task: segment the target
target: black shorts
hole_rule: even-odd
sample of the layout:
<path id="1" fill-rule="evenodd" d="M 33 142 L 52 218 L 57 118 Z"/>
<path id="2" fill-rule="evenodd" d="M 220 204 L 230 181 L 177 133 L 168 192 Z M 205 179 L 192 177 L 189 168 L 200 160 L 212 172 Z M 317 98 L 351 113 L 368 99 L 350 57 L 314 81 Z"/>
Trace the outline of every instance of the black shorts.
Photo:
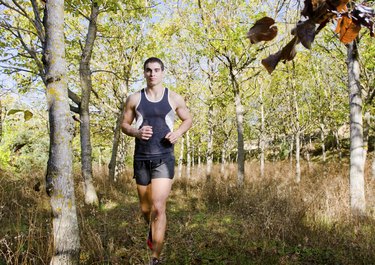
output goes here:
<path id="1" fill-rule="evenodd" d="M 146 186 L 150 184 L 152 179 L 159 178 L 166 178 L 173 179 L 174 177 L 175 159 L 173 155 L 169 157 L 160 159 L 144 160 L 134 160 L 133 164 L 134 170 L 134 177 L 138 185 Z"/>

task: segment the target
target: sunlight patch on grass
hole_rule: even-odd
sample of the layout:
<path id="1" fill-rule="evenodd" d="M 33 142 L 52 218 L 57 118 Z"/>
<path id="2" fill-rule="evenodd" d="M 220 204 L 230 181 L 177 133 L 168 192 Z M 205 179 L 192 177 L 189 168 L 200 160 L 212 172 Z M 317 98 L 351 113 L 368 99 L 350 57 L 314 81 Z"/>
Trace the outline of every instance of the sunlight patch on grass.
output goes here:
<path id="1" fill-rule="evenodd" d="M 110 200 L 107 201 L 102 204 L 101 203 L 100 209 L 103 211 L 113 210 L 115 208 L 119 205 L 118 203 Z"/>

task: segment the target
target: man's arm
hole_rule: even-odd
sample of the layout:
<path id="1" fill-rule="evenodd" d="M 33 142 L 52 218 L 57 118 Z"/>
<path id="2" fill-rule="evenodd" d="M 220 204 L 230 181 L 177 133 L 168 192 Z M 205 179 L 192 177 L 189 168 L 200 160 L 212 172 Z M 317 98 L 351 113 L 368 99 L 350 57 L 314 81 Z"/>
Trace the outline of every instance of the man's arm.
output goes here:
<path id="1" fill-rule="evenodd" d="M 167 139 L 173 144 L 177 142 L 178 138 L 182 136 L 185 132 L 189 130 L 192 125 L 192 118 L 188 108 L 187 109 L 186 103 L 182 97 L 178 94 L 173 92 L 173 94 L 171 94 L 176 113 L 182 122 L 177 130 L 174 131 L 167 134 L 165 138 Z"/>
<path id="2" fill-rule="evenodd" d="M 122 127 L 122 130 L 126 135 L 138 138 L 138 139 L 147 140 L 152 136 L 152 127 L 150 126 L 143 126 L 142 128 L 138 129 L 133 127 L 132 125 L 133 121 L 135 118 L 135 109 L 136 105 L 139 100 L 140 95 L 141 94 L 137 93 L 129 96 L 126 101 L 124 111 L 123 119 L 121 127 Z"/>

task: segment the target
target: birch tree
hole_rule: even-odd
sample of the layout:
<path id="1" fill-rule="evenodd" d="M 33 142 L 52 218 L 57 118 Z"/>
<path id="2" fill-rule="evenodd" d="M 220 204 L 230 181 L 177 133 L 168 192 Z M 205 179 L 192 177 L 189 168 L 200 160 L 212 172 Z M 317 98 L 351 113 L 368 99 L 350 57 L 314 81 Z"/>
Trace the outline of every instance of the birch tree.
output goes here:
<path id="1" fill-rule="evenodd" d="M 81 98 L 79 106 L 80 124 L 80 133 L 81 155 L 81 170 L 84 181 L 84 185 L 85 203 L 97 205 L 99 204 L 98 198 L 93 184 L 92 161 L 92 147 L 90 133 L 90 115 L 89 108 L 92 85 L 90 62 L 91 59 L 97 32 L 97 18 L 99 14 L 99 7 L 97 1 L 92 1 L 89 22 L 85 44 L 83 49 L 79 66 L 79 70 L 81 90 Z"/>
<path id="2" fill-rule="evenodd" d="M 45 7 L 44 24 L 46 37 L 43 52 L 44 63 L 47 88 L 46 92 L 49 115 L 50 133 L 50 148 L 46 178 L 46 189 L 50 197 L 53 220 L 53 226 L 54 252 L 51 260 L 51 264 L 79 264 L 80 245 L 78 223 L 76 209 L 72 168 L 72 149 L 71 145 L 72 135 L 72 120 L 69 107 L 68 96 L 66 73 L 64 29 L 64 1 L 60 0 L 48 0 Z"/>
<path id="3" fill-rule="evenodd" d="M 347 57 L 348 79 L 349 98 L 350 106 L 350 203 L 353 214 L 358 215 L 364 215 L 366 208 L 364 176 L 364 166 L 365 158 L 364 154 L 363 137 L 362 99 L 362 95 L 359 77 L 360 77 L 360 68 L 358 58 L 357 40 L 352 42 L 347 45 Z"/>

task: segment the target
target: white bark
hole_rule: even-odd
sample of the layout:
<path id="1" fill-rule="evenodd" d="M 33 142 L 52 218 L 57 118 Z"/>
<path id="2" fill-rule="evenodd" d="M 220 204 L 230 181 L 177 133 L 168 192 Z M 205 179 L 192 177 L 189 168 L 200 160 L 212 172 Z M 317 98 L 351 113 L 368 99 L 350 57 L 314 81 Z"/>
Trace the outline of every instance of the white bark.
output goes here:
<path id="1" fill-rule="evenodd" d="M 98 205 L 99 203 L 95 188 L 93 184 L 92 159 L 92 150 L 90 132 L 90 119 L 89 106 L 92 87 L 91 73 L 90 66 L 90 62 L 97 31 L 96 21 L 97 23 L 97 17 L 99 13 L 99 9 L 95 1 L 92 3 L 90 19 L 86 41 L 81 57 L 80 65 L 79 69 L 82 94 L 81 97 L 81 103 L 79 107 L 80 117 L 81 122 L 80 125 L 81 158 L 81 169 L 84 182 L 85 203 L 91 205 Z"/>
<path id="2" fill-rule="evenodd" d="M 342 158 L 342 153 L 340 140 L 338 131 L 337 126 L 334 131 L 334 135 L 336 142 L 336 149 L 337 149 L 339 156 L 340 161 Z"/>
<path id="3" fill-rule="evenodd" d="M 235 91 L 235 107 L 236 111 L 237 129 L 237 148 L 238 146 L 237 163 L 238 167 L 237 174 L 237 184 L 239 187 L 243 186 L 244 182 L 245 167 L 244 166 L 244 149 L 243 128 L 243 107 L 239 93 L 239 91 Z"/>
<path id="4" fill-rule="evenodd" d="M 320 133 L 321 137 L 321 141 L 322 153 L 322 157 L 324 163 L 326 161 L 326 157 L 325 142 L 324 126 L 324 125 L 322 122 L 320 125 L 321 135 Z"/>
<path id="5" fill-rule="evenodd" d="M 261 107 L 260 111 L 261 119 L 260 141 L 259 140 L 260 154 L 260 174 L 262 178 L 264 176 L 265 158 L 265 125 L 264 108 L 263 91 L 263 87 L 264 86 L 260 85 L 260 101 Z"/>
<path id="6" fill-rule="evenodd" d="M 186 133 L 186 143 L 187 147 L 186 145 L 187 151 L 187 159 L 186 163 L 187 161 L 186 170 L 187 178 L 189 179 L 191 176 L 191 154 L 190 139 L 190 135 L 188 130 Z"/>
<path id="7" fill-rule="evenodd" d="M 213 122 L 212 122 L 214 118 L 213 115 L 213 107 L 214 106 L 210 105 L 208 111 L 208 132 L 207 147 L 207 151 L 206 155 L 207 159 L 206 164 L 206 178 L 209 179 L 210 179 L 212 173 L 213 155 L 213 130 L 214 130 L 213 126 Z"/>
<path id="8" fill-rule="evenodd" d="M 301 180 L 301 175 L 300 158 L 300 133 L 301 132 L 297 131 L 296 136 L 296 155 L 295 153 L 296 159 L 296 180 L 295 178 L 296 183 L 299 183 Z"/>
<path id="9" fill-rule="evenodd" d="M 299 117 L 299 108 L 297 100 L 297 93 L 295 89 L 294 88 L 293 96 L 294 104 L 295 116 L 296 122 L 295 127 L 296 133 L 295 138 L 296 148 L 295 158 L 296 156 L 296 175 L 295 179 L 296 183 L 299 183 L 301 179 L 300 159 L 300 135 L 301 133 Z"/>
<path id="10" fill-rule="evenodd" d="M 362 102 L 361 87 L 359 81 L 360 71 L 358 59 L 358 53 L 356 41 L 354 41 L 348 45 L 348 62 L 347 60 L 348 68 L 348 85 L 350 93 L 349 97 L 350 109 L 350 202 L 352 213 L 355 215 L 364 215 L 366 208 L 364 175 L 364 158 L 363 137 Z"/>
<path id="11" fill-rule="evenodd" d="M 180 152 L 178 162 L 178 170 L 177 174 L 178 178 L 181 178 L 182 176 L 183 158 L 184 148 L 184 142 L 185 138 L 183 137 L 181 140 Z"/>
<path id="12" fill-rule="evenodd" d="M 50 150 L 47 168 L 46 183 L 47 192 L 51 197 L 51 204 L 53 220 L 53 228 L 54 250 L 53 256 L 51 260 L 51 264 L 79 264 L 79 259 L 80 247 L 79 232 L 75 201 L 73 176 L 72 167 L 72 149 L 71 145 L 73 128 L 73 121 L 70 114 L 66 76 L 65 48 L 64 41 L 64 0 L 50 0 L 46 2 L 44 23 L 46 35 L 46 41 L 43 53 L 44 58 L 46 78 L 47 90 L 46 94 L 49 113 L 50 131 Z"/>
<path id="13" fill-rule="evenodd" d="M 198 169 L 200 173 L 201 165 L 201 148 L 199 144 L 198 149 L 198 159 L 197 164 L 198 162 Z"/>

